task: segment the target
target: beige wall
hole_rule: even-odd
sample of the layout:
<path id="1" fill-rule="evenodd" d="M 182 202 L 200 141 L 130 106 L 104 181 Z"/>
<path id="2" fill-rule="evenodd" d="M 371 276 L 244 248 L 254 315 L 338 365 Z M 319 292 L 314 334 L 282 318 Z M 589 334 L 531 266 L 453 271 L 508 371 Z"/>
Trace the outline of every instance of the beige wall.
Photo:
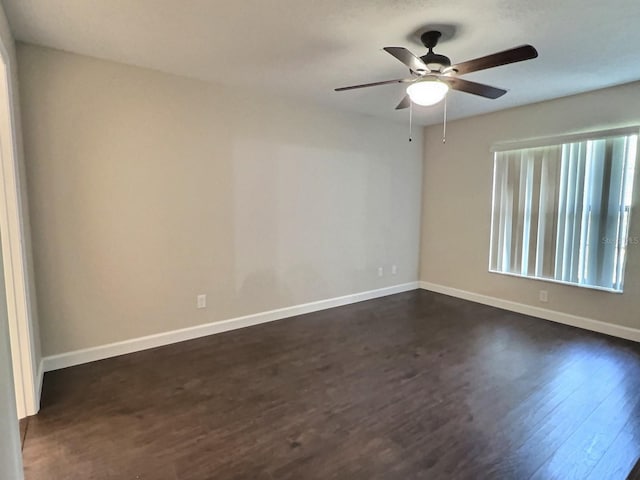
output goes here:
<path id="1" fill-rule="evenodd" d="M 258 96 L 258 92 L 245 92 L 147 70 L 32 46 L 18 46 L 25 141 L 43 353 L 51 355 L 258 312 L 417 280 L 421 189 L 421 137 L 408 144 L 406 125 L 394 124 L 364 116 L 349 115 Z M 208 309 L 196 310 L 196 294 L 208 294 Z M 379 265 L 386 269 L 383 278 L 376 276 Z M 393 263 L 399 268 L 396 276 L 389 273 Z"/>
<path id="2" fill-rule="evenodd" d="M 640 82 L 453 122 L 447 126 L 447 144 L 441 144 L 441 126 L 426 128 L 424 160 L 423 211 L 420 276 L 423 281 L 502 299 L 634 328 L 640 327 L 640 245 L 629 245 L 624 295 L 616 294 L 488 273 L 492 182 L 492 156 L 489 149 L 493 142 L 524 139 L 620 126 L 640 124 Z M 635 208 L 632 214 L 630 235 L 640 238 L 640 208 Z M 542 288 L 549 291 L 549 304 L 538 303 L 538 293 Z M 636 180 L 635 199 L 639 198 L 640 186 Z"/>

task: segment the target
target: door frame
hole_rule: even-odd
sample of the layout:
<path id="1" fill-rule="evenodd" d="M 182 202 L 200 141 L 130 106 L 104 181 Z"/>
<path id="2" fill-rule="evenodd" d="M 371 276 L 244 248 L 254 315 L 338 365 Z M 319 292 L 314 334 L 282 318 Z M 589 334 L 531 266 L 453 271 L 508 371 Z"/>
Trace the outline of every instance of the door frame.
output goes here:
<path id="1" fill-rule="evenodd" d="M 39 409 L 42 369 L 37 365 L 32 318 L 33 314 L 31 305 L 28 272 L 27 248 L 25 239 L 23 207 L 18 156 L 18 140 L 16 134 L 16 122 L 14 101 L 13 78 L 9 53 L 4 42 L 0 41 L 0 137 L 0 236 L 4 268 L 10 340 L 18 417 L 23 418 L 37 413 Z"/>

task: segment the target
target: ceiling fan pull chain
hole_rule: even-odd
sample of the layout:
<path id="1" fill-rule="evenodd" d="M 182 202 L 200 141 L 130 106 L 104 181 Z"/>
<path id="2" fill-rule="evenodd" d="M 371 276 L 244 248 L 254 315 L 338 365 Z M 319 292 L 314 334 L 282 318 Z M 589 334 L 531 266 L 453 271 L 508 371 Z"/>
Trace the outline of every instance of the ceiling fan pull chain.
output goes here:
<path id="1" fill-rule="evenodd" d="M 409 142 L 412 142 L 412 117 L 413 103 L 414 102 L 410 101 L 409 110 Z"/>
<path id="2" fill-rule="evenodd" d="M 444 112 L 443 129 L 443 133 L 442 144 L 446 143 L 446 132 L 447 112 L 447 96 L 445 96 L 444 101 Z"/>

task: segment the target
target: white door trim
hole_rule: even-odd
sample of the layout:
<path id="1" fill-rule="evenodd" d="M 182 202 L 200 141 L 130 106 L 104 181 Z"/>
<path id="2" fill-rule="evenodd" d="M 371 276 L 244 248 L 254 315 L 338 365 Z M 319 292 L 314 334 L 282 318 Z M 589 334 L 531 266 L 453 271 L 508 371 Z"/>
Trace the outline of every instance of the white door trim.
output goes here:
<path id="1" fill-rule="evenodd" d="M 4 134 L 0 140 L 0 233 L 6 290 L 10 340 L 14 375 L 18 418 L 36 414 L 39 409 L 38 387 L 36 383 L 39 375 L 32 350 L 34 345 L 31 324 L 32 313 L 30 308 L 26 250 L 24 239 L 22 206 L 19 173 L 17 158 L 17 142 L 15 130 L 15 108 L 13 104 L 12 75 L 8 52 L 4 44 L 0 41 L 0 96 L 0 132 L 10 132 L 9 138 Z"/>

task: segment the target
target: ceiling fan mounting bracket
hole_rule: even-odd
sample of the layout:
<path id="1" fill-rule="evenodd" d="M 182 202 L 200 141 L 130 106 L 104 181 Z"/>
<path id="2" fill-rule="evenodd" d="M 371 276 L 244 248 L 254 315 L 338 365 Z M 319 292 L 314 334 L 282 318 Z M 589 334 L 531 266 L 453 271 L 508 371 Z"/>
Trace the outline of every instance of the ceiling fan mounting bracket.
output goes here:
<path id="1" fill-rule="evenodd" d="M 442 35 L 441 31 L 432 30 L 423 33 L 420 38 L 425 47 L 427 47 L 431 51 L 437 44 Z"/>

